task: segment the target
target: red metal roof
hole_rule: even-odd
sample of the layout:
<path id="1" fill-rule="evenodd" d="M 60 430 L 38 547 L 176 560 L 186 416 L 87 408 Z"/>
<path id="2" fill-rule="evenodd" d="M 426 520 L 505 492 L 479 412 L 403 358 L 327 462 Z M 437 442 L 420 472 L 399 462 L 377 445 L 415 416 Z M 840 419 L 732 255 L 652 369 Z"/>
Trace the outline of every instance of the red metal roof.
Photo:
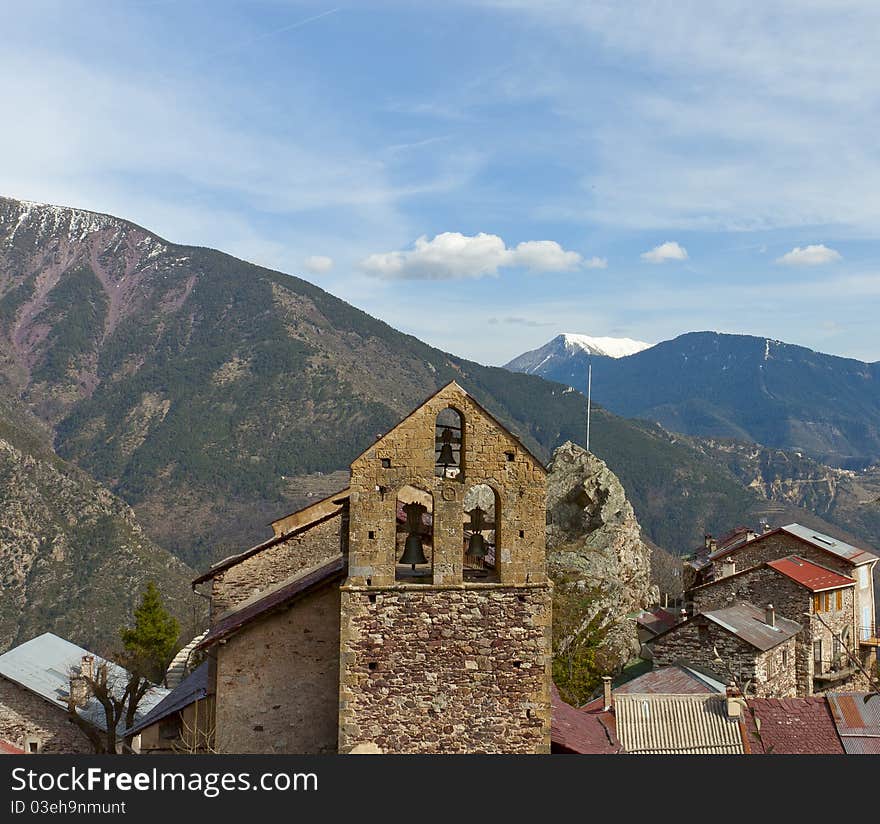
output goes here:
<path id="1" fill-rule="evenodd" d="M 24 754 L 24 750 L 4 740 L 0 739 L 0 754 Z"/>
<path id="2" fill-rule="evenodd" d="M 823 696 L 780 699 L 776 698 L 757 698 L 747 699 L 748 710 L 744 714 L 748 740 L 752 754 L 843 754 L 845 750 L 837 731 L 828 703 Z"/>
<path id="3" fill-rule="evenodd" d="M 592 713 L 573 707 L 562 700 L 555 685 L 551 684 L 552 721 L 551 738 L 554 751 L 575 754 L 612 754 L 621 752 L 621 746 L 616 736 L 613 713 L 609 712 Z"/>
<path id="4" fill-rule="evenodd" d="M 851 586 L 856 583 L 853 579 L 839 574 L 819 565 L 815 564 L 797 556 L 792 556 L 768 562 L 768 566 L 814 592 Z"/>
<path id="5" fill-rule="evenodd" d="M 850 754 L 880 754 L 880 695 L 876 694 L 871 695 L 864 693 L 837 693 L 827 696 L 832 716 L 846 752 Z"/>

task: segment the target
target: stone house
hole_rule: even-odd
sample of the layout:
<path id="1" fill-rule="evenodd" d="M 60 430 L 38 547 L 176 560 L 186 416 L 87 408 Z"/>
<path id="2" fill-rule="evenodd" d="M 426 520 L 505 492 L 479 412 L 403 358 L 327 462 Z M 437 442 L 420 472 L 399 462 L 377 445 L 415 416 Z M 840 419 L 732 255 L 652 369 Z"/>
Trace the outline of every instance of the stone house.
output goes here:
<path id="1" fill-rule="evenodd" d="M 348 488 L 274 523 L 272 539 L 218 564 L 193 583 L 211 585 L 211 628 L 199 647 L 208 651 L 215 702 L 216 749 L 228 752 L 550 752 L 551 587 L 545 567 L 546 469 L 521 443 L 454 381 L 439 390 L 353 461 Z"/>
<path id="2" fill-rule="evenodd" d="M 658 667 L 685 664 L 714 675 L 720 681 L 734 680 L 741 690 L 748 685 L 750 694 L 760 697 L 784 697 L 797 695 L 796 644 L 801 624 L 776 616 L 774 608 L 760 609 L 752 604 L 740 602 L 728 606 L 699 613 L 664 632 L 648 643 L 652 649 L 654 665 Z"/>
<path id="3" fill-rule="evenodd" d="M 78 715 L 99 730 L 107 728 L 103 708 L 89 693 L 79 673 L 94 672 L 94 668 L 105 663 L 123 673 L 122 669 L 90 652 L 51 633 L 45 633 L 0 655 L 0 737 L 29 753 L 93 753 L 93 748 L 87 736 L 69 717 L 69 707 L 73 706 Z M 139 706 L 139 713 L 147 713 L 168 691 L 153 687 L 144 697 Z"/>
<path id="4" fill-rule="evenodd" d="M 803 628 L 796 641 L 797 694 L 807 696 L 847 684 L 861 685 L 861 674 L 848 657 L 845 649 L 853 649 L 858 624 L 854 601 L 855 580 L 796 555 L 788 557 L 770 561 L 720 577 L 711 582 L 691 589 L 688 594 L 692 600 L 694 612 L 705 612 L 742 601 L 763 605 L 772 604 L 778 615 L 800 623 Z"/>

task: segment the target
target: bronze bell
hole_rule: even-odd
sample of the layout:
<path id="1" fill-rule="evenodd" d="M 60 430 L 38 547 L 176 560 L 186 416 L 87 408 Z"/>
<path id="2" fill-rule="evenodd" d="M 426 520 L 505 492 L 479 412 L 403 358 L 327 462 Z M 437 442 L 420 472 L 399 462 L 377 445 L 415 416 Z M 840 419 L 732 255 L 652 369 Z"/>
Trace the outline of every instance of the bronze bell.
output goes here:
<path id="1" fill-rule="evenodd" d="M 469 539 L 467 554 L 468 555 L 475 558 L 483 558 L 487 555 L 486 550 L 485 541 L 481 533 L 477 532 L 474 532 Z"/>
<path id="2" fill-rule="evenodd" d="M 452 431 L 448 428 L 444 428 L 441 434 L 442 446 L 438 457 L 436 463 L 444 467 L 455 466 L 456 463 L 452 448 Z"/>
<path id="3" fill-rule="evenodd" d="M 423 551 L 422 539 L 420 535 L 416 534 L 409 534 L 406 540 L 404 551 L 398 563 L 411 565 L 413 570 L 415 571 L 416 564 L 427 564 L 427 559 Z"/>

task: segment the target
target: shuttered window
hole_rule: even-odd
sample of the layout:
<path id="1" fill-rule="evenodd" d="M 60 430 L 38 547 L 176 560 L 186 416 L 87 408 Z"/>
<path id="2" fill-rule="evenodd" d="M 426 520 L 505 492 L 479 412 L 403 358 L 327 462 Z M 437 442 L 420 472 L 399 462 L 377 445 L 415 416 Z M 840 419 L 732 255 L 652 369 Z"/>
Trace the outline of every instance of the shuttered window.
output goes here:
<path id="1" fill-rule="evenodd" d="M 836 590 L 836 609 L 840 611 L 843 607 L 842 590 Z"/>

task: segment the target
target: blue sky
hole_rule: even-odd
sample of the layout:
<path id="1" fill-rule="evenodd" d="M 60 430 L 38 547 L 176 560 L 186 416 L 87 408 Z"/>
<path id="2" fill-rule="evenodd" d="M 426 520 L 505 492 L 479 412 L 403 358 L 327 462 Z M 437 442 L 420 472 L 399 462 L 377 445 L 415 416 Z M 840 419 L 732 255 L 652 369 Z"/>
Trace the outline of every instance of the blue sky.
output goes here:
<path id="1" fill-rule="evenodd" d="M 0 5 L 0 194 L 83 207 L 127 217 L 176 242 L 208 245 L 307 279 L 372 314 L 445 350 L 497 365 L 563 331 L 658 341 L 688 331 L 707 329 L 772 337 L 867 361 L 880 359 L 877 317 L 880 306 L 880 49 L 880 3 L 844 0 L 781 2 L 589 2 L 506 0 L 479 2 L 221 2 L 217 0 L 35 0 Z"/>

